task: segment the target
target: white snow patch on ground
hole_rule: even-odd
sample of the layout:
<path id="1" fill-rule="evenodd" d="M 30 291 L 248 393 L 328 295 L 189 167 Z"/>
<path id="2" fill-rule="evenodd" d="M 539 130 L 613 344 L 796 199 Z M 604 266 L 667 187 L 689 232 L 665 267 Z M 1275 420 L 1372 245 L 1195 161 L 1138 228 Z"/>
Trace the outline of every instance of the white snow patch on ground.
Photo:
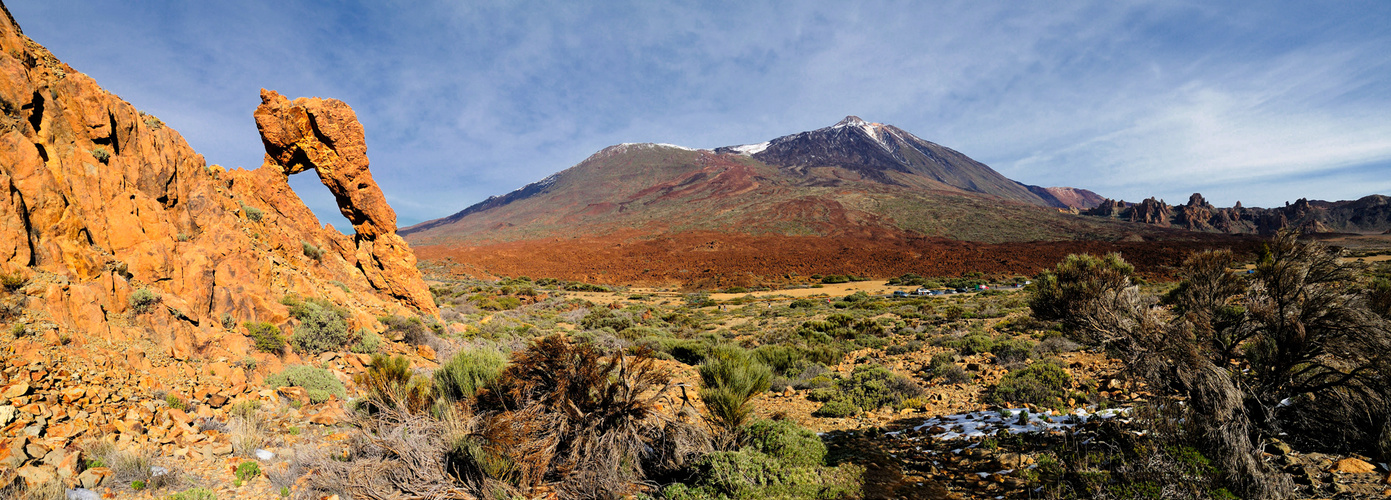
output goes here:
<path id="1" fill-rule="evenodd" d="M 736 146 L 729 148 L 743 155 L 750 156 L 766 150 L 771 141 L 767 141 L 762 143 Z"/>
<path id="2" fill-rule="evenodd" d="M 1045 432 L 1055 430 L 1068 430 L 1096 419 L 1109 419 L 1129 416 L 1130 408 L 1098 410 L 1091 408 L 1079 408 L 1067 413 L 1053 415 L 1036 413 L 1030 413 L 1025 421 L 1020 418 L 1025 409 L 1021 408 L 988 412 L 984 411 L 933 417 L 911 430 L 919 432 L 940 427 L 941 430 L 931 433 L 930 437 L 937 439 L 948 440 L 998 435 L 1002 432 L 1009 434 L 1022 433 Z M 895 435 L 904 431 L 896 431 L 885 434 Z"/>

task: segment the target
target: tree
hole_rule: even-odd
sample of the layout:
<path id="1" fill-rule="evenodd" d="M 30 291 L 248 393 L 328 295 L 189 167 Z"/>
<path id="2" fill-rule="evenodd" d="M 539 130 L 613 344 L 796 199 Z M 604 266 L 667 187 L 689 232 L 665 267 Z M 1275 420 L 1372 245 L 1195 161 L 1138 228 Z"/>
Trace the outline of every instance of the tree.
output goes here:
<path id="1" fill-rule="evenodd" d="M 1245 277 L 1230 270 L 1236 256 L 1225 250 L 1194 253 L 1180 269 L 1181 284 L 1163 300 L 1130 284 L 1133 269 L 1114 253 L 1103 258 L 1071 254 L 1053 270 L 1042 273 L 1030 304 L 1037 318 L 1060 321 L 1071 338 L 1084 344 L 1103 348 L 1124 362 L 1128 372 L 1160 397 L 1184 400 L 1184 404 L 1161 405 L 1172 420 L 1185 422 L 1184 432 L 1230 472 L 1233 485 L 1250 498 L 1279 498 L 1288 490 L 1259 459 L 1258 445 L 1264 437 L 1283 433 L 1310 446 L 1347 450 L 1367 448 L 1366 444 L 1387 442 L 1387 415 L 1391 392 L 1385 379 L 1391 336 L 1387 321 L 1367 307 L 1367 287 L 1360 284 L 1357 265 L 1341 261 L 1336 253 L 1316 243 L 1300 243 L 1293 232 L 1281 232 L 1269 243 L 1253 275 Z M 1385 455 L 1385 443 L 1376 450 Z"/>

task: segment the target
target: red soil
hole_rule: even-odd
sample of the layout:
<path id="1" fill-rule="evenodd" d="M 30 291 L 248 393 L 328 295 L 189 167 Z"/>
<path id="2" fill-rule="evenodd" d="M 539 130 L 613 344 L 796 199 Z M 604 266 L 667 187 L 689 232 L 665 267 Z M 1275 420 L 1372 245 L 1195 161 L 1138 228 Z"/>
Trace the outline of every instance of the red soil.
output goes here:
<path id="1" fill-rule="evenodd" d="M 621 234 L 508 242 L 481 246 L 416 246 L 416 255 L 429 266 L 443 267 L 447 272 L 474 276 L 549 277 L 593 283 L 683 287 L 705 289 L 805 281 L 809 275 L 849 274 L 882 278 L 912 273 L 924 276 L 955 276 L 974 271 L 990 276 L 1031 275 L 1054 265 L 1069 253 L 1103 254 L 1117 251 L 1142 274 L 1162 278 L 1191 251 L 1228 247 L 1243 252 L 1254 248 L 1255 239 L 1202 234 L 1185 241 L 1131 242 L 1073 241 L 986 244 L 935 238 L 841 238 L 735 234 L 711 232 L 691 232 L 646 239 L 635 234 Z"/>

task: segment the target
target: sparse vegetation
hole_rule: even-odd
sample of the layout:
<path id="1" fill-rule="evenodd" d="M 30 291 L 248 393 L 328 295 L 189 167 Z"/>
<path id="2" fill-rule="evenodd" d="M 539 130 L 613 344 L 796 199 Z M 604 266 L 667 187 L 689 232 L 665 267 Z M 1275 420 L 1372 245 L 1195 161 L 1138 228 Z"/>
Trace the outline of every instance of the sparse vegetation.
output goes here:
<path id="1" fill-rule="evenodd" d="M 341 307 L 326 300 L 318 299 L 301 300 L 292 296 L 287 296 L 282 301 L 289 309 L 290 315 L 297 320 L 290 342 L 298 353 L 305 355 L 316 355 L 329 351 L 345 350 L 360 340 L 354 332 L 350 330 L 346 319 L 347 311 Z"/>
<path id="2" fill-rule="evenodd" d="M 103 146 L 97 146 L 90 151 L 91 154 L 95 159 L 104 164 L 108 163 L 111 156 L 110 151 Z"/>
<path id="3" fill-rule="evenodd" d="M 324 254 L 324 251 L 317 246 L 307 241 L 302 241 L 302 253 L 307 257 L 316 261 L 321 261 Z"/>
<path id="4" fill-rule="evenodd" d="M 249 221 L 258 222 L 263 218 L 264 212 L 258 208 L 248 205 L 243 202 L 239 202 L 241 210 L 244 215 Z"/>
<path id="5" fill-rule="evenodd" d="M 136 314 L 142 314 L 149 311 L 152 306 L 160 301 L 160 297 L 155 293 L 147 288 L 140 288 L 131 293 L 128 299 L 130 309 Z"/>
<path id="6" fill-rule="evenodd" d="M 345 389 L 342 383 L 325 369 L 302 365 L 288 365 L 282 372 L 266 377 L 266 384 L 271 387 L 283 387 L 288 386 L 301 387 L 305 389 L 312 403 L 317 404 L 328 400 L 332 395 L 341 399 L 345 397 Z"/>
<path id="7" fill-rule="evenodd" d="M 248 331 L 247 335 L 253 339 L 254 347 L 260 351 L 274 354 L 278 354 L 282 353 L 286 343 L 284 335 L 278 327 L 268 322 L 247 322 L 242 325 Z"/>

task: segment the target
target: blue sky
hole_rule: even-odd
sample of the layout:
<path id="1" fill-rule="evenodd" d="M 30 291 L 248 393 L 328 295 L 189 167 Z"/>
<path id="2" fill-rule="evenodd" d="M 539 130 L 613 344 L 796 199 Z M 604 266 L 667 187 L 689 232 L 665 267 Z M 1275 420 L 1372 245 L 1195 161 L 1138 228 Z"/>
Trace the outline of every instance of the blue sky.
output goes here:
<path id="1" fill-rule="evenodd" d="M 444 216 L 571 166 L 605 146 L 625 142 L 663 142 L 703 148 L 750 143 L 833 124 L 848 114 L 893 125 L 962 152 L 1028 185 L 1081 187 L 1128 201 L 1157 196 L 1178 204 L 1197 191 L 1217 205 L 1275 206 L 1302 197 L 1332 200 L 1391 193 L 1391 1 L 1274 2 L 979 2 L 679 2 L 293 1 L 131 1 L 11 0 L 5 3 L 28 35 L 110 90 L 176 128 L 210 163 L 254 168 L 264 153 L 251 116 L 263 86 L 287 95 L 335 97 L 352 105 L 366 128 L 372 170 L 404 225 Z M 330 194 L 308 173 L 291 182 L 323 221 L 343 226 Z"/>

